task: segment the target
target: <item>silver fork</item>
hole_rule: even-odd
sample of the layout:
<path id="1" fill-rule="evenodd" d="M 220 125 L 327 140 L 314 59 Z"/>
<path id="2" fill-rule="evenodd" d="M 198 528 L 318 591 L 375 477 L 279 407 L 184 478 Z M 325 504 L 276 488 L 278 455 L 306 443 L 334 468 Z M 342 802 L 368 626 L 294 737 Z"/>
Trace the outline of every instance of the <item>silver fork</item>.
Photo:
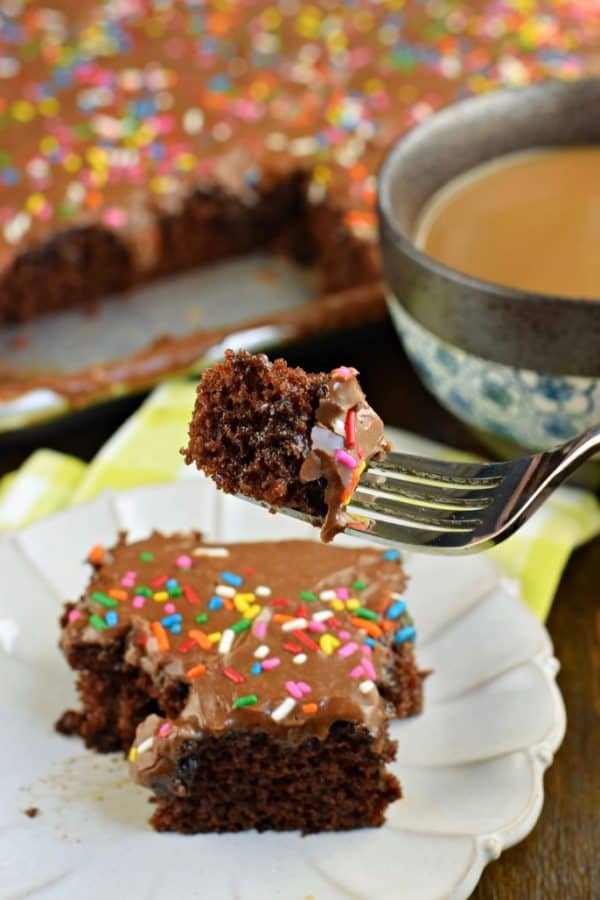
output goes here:
<path id="1" fill-rule="evenodd" d="M 351 518 L 344 532 L 356 536 L 365 536 L 390 545 L 411 545 L 425 551 L 455 554 L 483 550 L 504 540 L 521 527 L 573 470 L 600 449 L 600 424 L 558 448 L 505 462 L 480 463 L 444 462 L 401 453 L 389 453 L 383 462 L 373 464 L 364 472 L 348 508 Z M 297 517 L 296 511 L 282 510 Z"/>

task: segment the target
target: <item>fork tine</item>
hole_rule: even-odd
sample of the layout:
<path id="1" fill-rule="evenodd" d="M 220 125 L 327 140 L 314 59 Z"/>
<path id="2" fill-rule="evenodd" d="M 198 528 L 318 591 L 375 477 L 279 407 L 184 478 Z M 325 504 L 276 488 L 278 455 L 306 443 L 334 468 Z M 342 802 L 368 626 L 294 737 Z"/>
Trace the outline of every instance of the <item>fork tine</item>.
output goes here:
<path id="1" fill-rule="evenodd" d="M 398 522 L 392 522 L 370 519 L 368 528 L 359 523 L 346 525 L 344 532 L 355 537 L 372 540 L 385 544 L 415 546 L 422 550 L 465 552 L 484 547 L 488 544 L 483 538 L 479 541 L 473 539 L 473 531 L 454 531 L 420 528 L 415 525 L 404 525 Z"/>
<path id="2" fill-rule="evenodd" d="M 458 485 L 479 488 L 497 485 L 505 475 L 508 463 L 476 463 L 456 462 L 423 458 L 409 454 L 397 453 L 390 453 L 380 462 L 373 461 L 369 467 L 373 470 L 378 470 L 386 474 L 409 478 L 424 479 L 434 482 L 440 482 L 446 485 Z"/>
<path id="3" fill-rule="evenodd" d="M 359 488 L 354 494 L 351 501 L 351 508 L 356 510 L 359 514 L 374 517 L 387 516 L 443 529 L 449 529 L 465 531 L 476 527 L 482 522 L 485 509 L 473 509 L 468 507 L 463 509 L 439 508 L 404 502 L 403 498 L 393 498 L 389 495 L 383 499 L 364 491 Z"/>
<path id="4" fill-rule="evenodd" d="M 370 468 L 360 477 L 360 487 L 375 491 L 386 496 L 402 497 L 425 505 L 429 504 L 438 505 L 445 508 L 464 509 L 480 509 L 486 507 L 493 499 L 493 495 L 483 493 L 468 486 L 452 487 L 448 485 L 436 485 L 404 481 L 398 478 L 378 474 Z M 490 484 L 481 486 L 490 489 Z"/>

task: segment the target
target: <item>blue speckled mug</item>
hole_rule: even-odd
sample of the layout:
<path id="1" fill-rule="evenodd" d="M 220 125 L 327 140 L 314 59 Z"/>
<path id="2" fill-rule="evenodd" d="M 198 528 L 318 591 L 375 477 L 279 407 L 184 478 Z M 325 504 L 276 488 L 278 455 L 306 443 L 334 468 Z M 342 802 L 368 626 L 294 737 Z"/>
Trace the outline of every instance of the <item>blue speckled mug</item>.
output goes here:
<path id="1" fill-rule="evenodd" d="M 502 443 L 537 449 L 554 446 L 600 421 L 600 300 L 580 300 L 514 290 L 467 276 L 433 260 L 415 247 L 412 237 L 422 209 L 433 194 L 454 177 L 496 157 L 536 147 L 600 143 L 600 79 L 589 79 L 574 83 L 551 82 L 520 89 L 499 91 L 455 104 L 434 115 L 402 138 L 390 151 L 380 173 L 378 191 L 380 238 L 390 311 L 405 348 L 424 383 L 451 412 L 471 426 Z"/>

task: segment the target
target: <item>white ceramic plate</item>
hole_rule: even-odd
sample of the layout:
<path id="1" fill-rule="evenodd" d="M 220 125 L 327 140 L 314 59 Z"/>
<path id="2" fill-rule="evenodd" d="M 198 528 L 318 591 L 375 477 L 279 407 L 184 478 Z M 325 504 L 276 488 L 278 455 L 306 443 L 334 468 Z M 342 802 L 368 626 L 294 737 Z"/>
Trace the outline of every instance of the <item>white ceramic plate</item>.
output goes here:
<path id="1" fill-rule="evenodd" d="M 390 808 L 384 828 L 306 837 L 288 833 L 183 836 L 153 833 L 146 821 L 150 812 L 146 791 L 130 784 L 126 764 L 120 756 L 98 756 L 52 731 L 53 720 L 74 701 L 73 678 L 57 648 L 57 619 L 63 598 L 76 598 L 88 576 L 82 561 L 92 543 L 110 544 L 120 527 L 139 538 L 155 527 L 168 531 L 201 526 L 210 538 L 222 540 L 315 536 L 306 526 L 217 493 L 207 481 L 193 480 L 158 488 L 148 488 L 103 497 L 0 540 L 0 722 L 0 894 L 4 900 L 26 897 L 63 900 L 97 897 L 190 898 L 234 900 L 341 900 L 436 900 L 469 896 L 485 864 L 531 831 L 543 804 L 543 773 L 560 743 L 565 727 L 564 707 L 555 682 L 557 668 L 548 634 L 523 605 L 513 584 L 505 580 L 486 558 L 476 556 L 455 560 L 417 555 L 406 560 L 412 579 L 406 596 L 417 625 L 420 665 L 436 670 L 427 683 L 424 715 L 391 727 L 400 749 L 394 767 L 406 796 Z M 39 806 L 40 814 L 32 820 L 23 813 L 29 806 Z"/>

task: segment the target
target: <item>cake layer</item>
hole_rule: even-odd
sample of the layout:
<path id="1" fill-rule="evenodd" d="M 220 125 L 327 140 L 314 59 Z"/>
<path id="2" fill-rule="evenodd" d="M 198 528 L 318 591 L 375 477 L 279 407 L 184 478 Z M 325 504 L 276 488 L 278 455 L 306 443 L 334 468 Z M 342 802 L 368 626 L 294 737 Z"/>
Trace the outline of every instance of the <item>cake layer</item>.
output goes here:
<path id="1" fill-rule="evenodd" d="M 310 374 L 299 368 L 290 368 L 282 358 L 271 363 L 264 354 L 252 355 L 244 351 L 226 351 L 224 360 L 203 373 L 198 389 L 185 458 L 214 479 L 218 487 L 229 493 L 245 495 L 269 506 L 298 510 L 322 524 L 322 539 L 328 541 L 344 528 L 347 520 L 346 508 L 363 470 L 372 459 L 381 459 L 389 446 L 383 435 L 383 423 L 367 402 L 358 382 L 356 369 L 342 366 L 329 373 Z"/>
<path id="2" fill-rule="evenodd" d="M 189 831 L 243 828 L 299 828 L 306 831 L 380 823 L 385 806 L 400 790 L 384 768 L 394 749 L 387 736 L 388 718 L 413 714 L 421 709 L 421 678 L 413 652 L 415 630 L 402 597 L 405 579 L 397 552 L 338 548 L 302 541 L 224 545 L 204 544 L 199 534 L 164 536 L 156 533 L 146 540 L 128 545 L 124 535 L 113 549 L 94 548 L 91 556 L 96 571 L 82 599 L 65 610 L 61 645 L 70 665 L 80 672 L 78 686 L 83 710 L 65 714 L 57 725 L 62 732 L 79 733 L 88 745 L 103 751 L 128 748 L 134 779 L 156 792 L 159 805 L 153 821 L 156 827 Z M 295 759 L 300 768 L 322 764 L 324 782 L 341 795 L 338 814 L 299 805 L 302 785 L 292 777 Z M 262 775 L 249 792 L 243 789 L 244 769 L 237 764 L 255 751 L 265 770 L 277 759 L 283 767 L 281 789 L 268 791 Z M 214 773 L 214 789 L 224 802 L 207 803 L 205 766 L 222 758 L 222 774 Z"/>

